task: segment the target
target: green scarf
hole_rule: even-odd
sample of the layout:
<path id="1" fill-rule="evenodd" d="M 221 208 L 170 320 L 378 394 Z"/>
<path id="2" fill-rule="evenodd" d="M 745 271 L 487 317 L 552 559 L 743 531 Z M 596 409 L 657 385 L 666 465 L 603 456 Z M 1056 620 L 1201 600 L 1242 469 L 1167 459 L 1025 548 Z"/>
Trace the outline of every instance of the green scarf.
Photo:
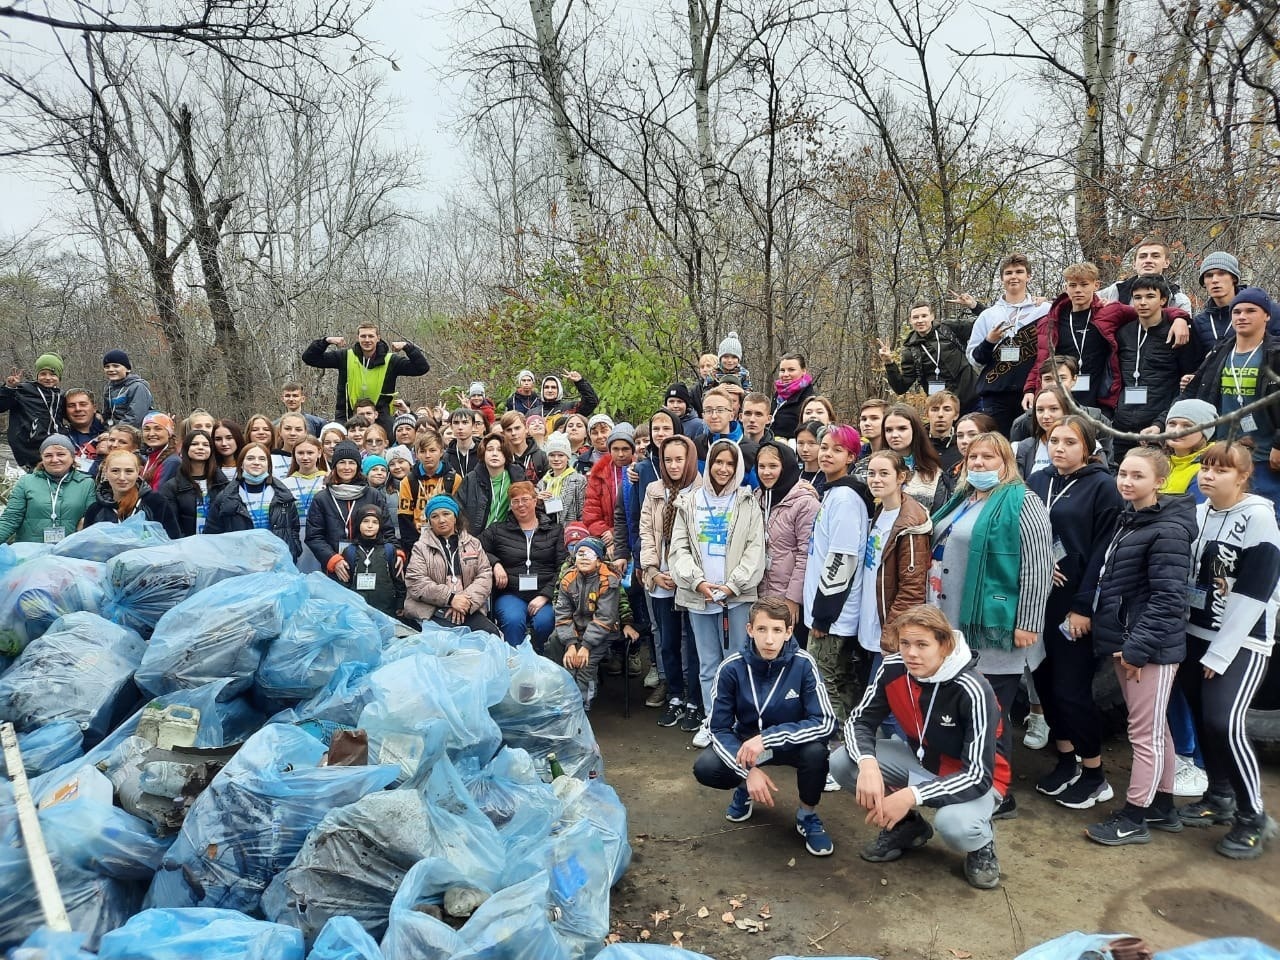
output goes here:
<path id="1" fill-rule="evenodd" d="M 389 352 L 379 366 L 366 366 L 358 347 L 347 350 L 346 377 L 346 391 L 349 406 L 352 410 L 361 398 L 368 398 L 376 404 L 380 403 L 384 382 L 389 369 L 391 356 Z"/>
<path id="2" fill-rule="evenodd" d="M 486 527 L 506 518 L 510 508 L 509 491 L 511 480 L 509 472 L 505 468 L 500 475 L 491 479 L 491 500 L 486 519 Z"/>
<path id="3" fill-rule="evenodd" d="M 991 492 L 974 525 L 966 566 L 959 628 L 972 648 L 1012 650 L 1020 585 L 1021 551 L 1020 514 L 1027 491 L 1025 484 L 1017 482 L 1000 485 Z M 935 525 L 952 512 L 969 495 L 967 490 L 952 497 L 932 518 Z"/>

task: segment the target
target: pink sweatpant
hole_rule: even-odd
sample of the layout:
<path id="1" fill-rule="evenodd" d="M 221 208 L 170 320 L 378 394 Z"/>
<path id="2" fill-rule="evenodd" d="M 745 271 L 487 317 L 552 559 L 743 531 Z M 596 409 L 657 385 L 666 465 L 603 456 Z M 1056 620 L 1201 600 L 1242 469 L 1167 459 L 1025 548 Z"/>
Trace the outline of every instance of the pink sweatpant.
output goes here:
<path id="1" fill-rule="evenodd" d="M 1178 664 L 1143 666 L 1139 681 L 1126 680 L 1123 666 L 1115 659 L 1115 668 L 1128 709 L 1128 732 L 1133 754 L 1131 778 L 1125 799 L 1135 806 L 1147 807 L 1153 804 L 1157 791 L 1172 793 L 1176 767 L 1173 741 L 1167 718 L 1167 710 Z"/>

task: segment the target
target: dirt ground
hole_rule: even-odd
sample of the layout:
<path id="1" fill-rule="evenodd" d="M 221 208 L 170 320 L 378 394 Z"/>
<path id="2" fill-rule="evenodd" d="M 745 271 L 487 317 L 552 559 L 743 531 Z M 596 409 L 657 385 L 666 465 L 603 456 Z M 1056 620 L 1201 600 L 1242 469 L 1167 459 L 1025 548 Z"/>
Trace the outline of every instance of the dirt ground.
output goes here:
<path id="1" fill-rule="evenodd" d="M 1103 808 L 1077 812 L 1061 808 L 1034 792 L 1033 779 L 1049 767 L 1051 757 L 1023 749 L 1018 728 L 1014 772 L 1019 818 L 996 824 L 1003 883 L 996 891 L 977 891 L 964 882 L 961 856 L 945 848 L 939 839 L 893 863 L 874 865 L 860 860 L 857 850 L 874 835 L 848 792 L 825 794 L 819 809 L 836 848 L 829 858 L 810 857 L 794 829 L 795 779 L 779 779 L 779 805 L 738 826 L 722 819 L 729 795 L 698 786 L 690 772 L 697 753 L 685 733 L 655 726 L 658 711 L 644 708 L 639 682 L 633 687 L 631 719 L 622 718 L 620 680 L 611 680 L 590 715 L 606 760 L 608 778 L 628 808 L 634 857 L 629 871 L 613 891 L 613 933 L 630 942 L 649 930 L 650 942 L 680 945 L 719 960 L 759 960 L 779 956 L 855 956 L 941 960 L 1010 958 L 1035 945 L 1071 930 L 1133 934 L 1160 950 L 1213 936 L 1246 935 L 1280 947 L 1280 844 L 1252 863 L 1231 862 L 1212 851 L 1223 828 L 1154 834 L 1151 844 L 1106 849 L 1084 839 L 1083 831 Z M 1130 763 L 1126 744 L 1114 740 L 1103 756 L 1120 803 Z M 1264 791 L 1273 809 L 1280 808 L 1280 761 L 1270 756 L 1263 765 Z M 767 929 L 751 934 L 721 920 L 727 910 L 738 920 L 769 914 Z"/>

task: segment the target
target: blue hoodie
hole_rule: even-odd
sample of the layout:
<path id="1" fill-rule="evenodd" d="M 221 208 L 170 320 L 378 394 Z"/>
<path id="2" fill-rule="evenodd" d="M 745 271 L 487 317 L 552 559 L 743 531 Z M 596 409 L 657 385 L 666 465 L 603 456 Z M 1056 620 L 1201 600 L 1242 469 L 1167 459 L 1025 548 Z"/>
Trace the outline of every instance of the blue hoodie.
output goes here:
<path id="1" fill-rule="evenodd" d="M 718 667 L 712 690 L 713 703 L 709 720 L 713 748 L 725 764 L 745 778 L 749 772 L 737 762 L 737 754 L 743 742 L 760 733 L 766 748 L 788 750 L 813 741 L 826 741 L 835 730 L 835 714 L 813 658 L 792 637 L 786 642 L 776 658 L 770 662 L 759 656 L 753 641 L 746 651 L 730 655 Z"/>

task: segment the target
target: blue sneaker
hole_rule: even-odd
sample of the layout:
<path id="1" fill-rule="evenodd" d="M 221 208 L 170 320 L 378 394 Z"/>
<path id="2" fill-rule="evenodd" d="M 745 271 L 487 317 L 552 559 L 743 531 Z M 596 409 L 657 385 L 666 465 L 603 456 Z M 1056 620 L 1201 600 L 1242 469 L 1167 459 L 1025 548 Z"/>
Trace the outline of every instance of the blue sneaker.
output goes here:
<path id="1" fill-rule="evenodd" d="M 742 822 L 747 820 L 751 817 L 753 810 L 753 804 L 745 785 L 741 785 L 734 790 L 731 802 L 726 810 L 725 818 L 732 822 Z"/>
<path id="2" fill-rule="evenodd" d="M 797 813 L 796 824 L 797 832 L 805 838 L 807 851 L 813 856 L 827 856 L 833 853 L 833 843 L 818 815 L 814 812 L 805 813 L 801 811 Z"/>

